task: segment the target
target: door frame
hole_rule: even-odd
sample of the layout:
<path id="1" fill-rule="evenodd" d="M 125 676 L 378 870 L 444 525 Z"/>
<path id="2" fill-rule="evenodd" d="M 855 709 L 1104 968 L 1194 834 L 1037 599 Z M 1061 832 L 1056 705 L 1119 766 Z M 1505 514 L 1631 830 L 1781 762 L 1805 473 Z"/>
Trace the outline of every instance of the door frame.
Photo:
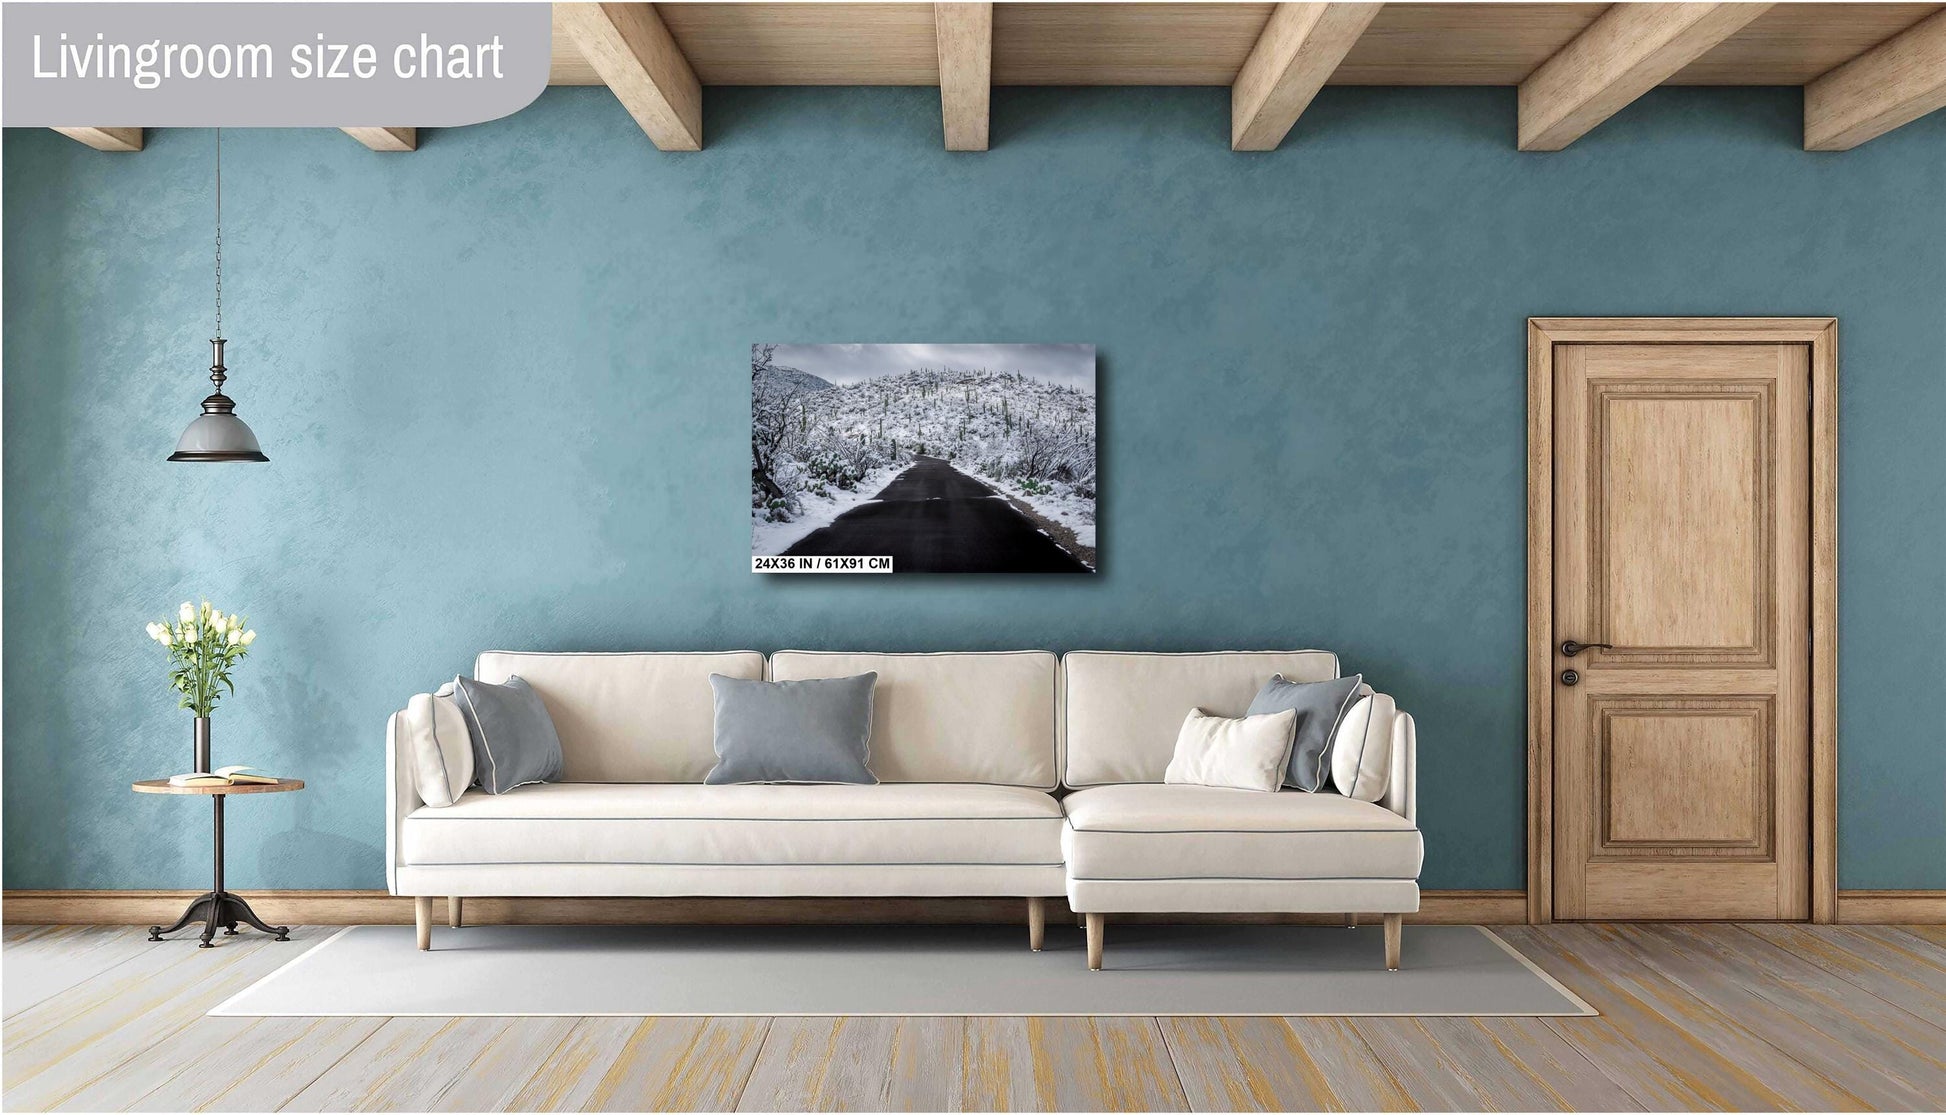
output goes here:
<path id="1" fill-rule="evenodd" d="M 1546 317 L 1528 319 L 1527 601 L 1527 913 L 1530 924 L 1553 921 L 1553 632 L 1554 345 L 1578 343 L 1757 343 L 1808 344 L 1810 351 L 1811 585 L 1810 742 L 1810 890 L 1812 923 L 1832 923 L 1837 916 L 1837 579 L 1837 318 L 1827 317 L 1785 318 L 1614 318 Z"/>

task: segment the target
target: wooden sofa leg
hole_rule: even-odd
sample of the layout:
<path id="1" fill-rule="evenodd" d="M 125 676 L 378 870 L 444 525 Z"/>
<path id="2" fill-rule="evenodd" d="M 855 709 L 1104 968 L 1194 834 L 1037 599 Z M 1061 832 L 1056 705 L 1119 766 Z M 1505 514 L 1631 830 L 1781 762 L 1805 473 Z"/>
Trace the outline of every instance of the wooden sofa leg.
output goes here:
<path id="1" fill-rule="evenodd" d="M 1087 940 L 1088 966 L 1091 971 L 1099 971 L 1102 967 L 1103 943 L 1105 915 L 1097 913 L 1087 913 L 1084 919 L 1086 928 Z"/>
<path id="2" fill-rule="evenodd" d="M 430 950 L 432 911 L 432 896 L 417 896 L 415 900 L 417 947 L 420 951 Z"/>
<path id="3" fill-rule="evenodd" d="M 1086 914 L 1076 914 L 1076 919 L 1077 927 L 1085 929 L 1087 924 Z"/>
<path id="4" fill-rule="evenodd" d="M 462 928 L 463 899 L 459 896 L 449 896 L 447 900 L 448 910 L 449 927 L 455 929 Z"/>
<path id="5" fill-rule="evenodd" d="M 1358 926 L 1358 915 L 1354 912 L 1345 914 L 1345 927 L 1349 929 L 1356 929 Z"/>
<path id="6" fill-rule="evenodd" d="M 1041 897 L 1029 897 L 1027 910 L 1030 950 L 1038 952 L 1043 950 L 1045 926 L 1045 899 Z"/>
<path id="7" fill-rule="evenodd" d="M 1401 962 L 1402 914 L 1392 913 L 1384 915 L 1384 933 L 1387 970 L 1394 971 L 1400 970 Z"/>

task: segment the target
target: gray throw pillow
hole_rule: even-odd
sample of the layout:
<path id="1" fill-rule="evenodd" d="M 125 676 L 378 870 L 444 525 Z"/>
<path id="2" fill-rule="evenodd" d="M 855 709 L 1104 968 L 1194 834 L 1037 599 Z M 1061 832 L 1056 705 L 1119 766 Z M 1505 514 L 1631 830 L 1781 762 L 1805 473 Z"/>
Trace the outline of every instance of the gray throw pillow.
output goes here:
<path id="1" fill-rule="evenodd" d="M 876 672 L 869 672 L 853 677 L 777 682 L 709 676 L 714 694 L 714 748 L 720 760 L 706 778 L 706 784 L 783 783 L 878 784 L 868 765 Z"/>
<path id="2" fill-rule="evenodd" d="M 468 727 L 475 759 L 475 774 L 481 788 L 490 794 L 501 794 L 519 786 L 559 780 L 563 769 L 563 756 L 558 734 L 541 698 L 524 679 L 514 675 L 502 686 L 463 677 L 455 678 L 454 698 Z"/>
<path id="3" fill-rule="evenodd" d="M 1293 710 L 1297 713 L 1292 747 L 1284 784 L 1313 792 L 1328 787 L 1331 778 L 1328 751 L 1337 725 L 1352 702 L 1352 695 L 1362 683 L 1362 674 L 1315 683 L 1289 682 L 1280 675 L 1275 675 L 1264 685 L 1248 708 L 1246 715 L 1258 715 Z"/>

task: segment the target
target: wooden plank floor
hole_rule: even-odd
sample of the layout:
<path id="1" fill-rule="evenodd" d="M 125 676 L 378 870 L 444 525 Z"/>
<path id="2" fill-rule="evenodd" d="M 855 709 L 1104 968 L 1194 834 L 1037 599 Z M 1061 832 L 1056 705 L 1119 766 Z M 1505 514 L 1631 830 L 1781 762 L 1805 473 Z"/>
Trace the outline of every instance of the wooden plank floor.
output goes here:
<path id="1" fill-rule="evenodd" d="M 208 1007 L 294 956 L 294 948 L 245 934 L 206 952 L 183 940 L 151 945 L 136 927 L 6 927 L 6 982 L 1 992 L 5 1110 L 1353 1110 L 1937 1109 L 1946 1106 L 1946 933 L 1889 926 L 1690 925 L 1503 927 L 1503 937 L 1603 1012 L 1596 1018 L 286 1018 L 203 1018 Z M 305 927 L 292 936 L 315 941 L 333 930 Z"/>

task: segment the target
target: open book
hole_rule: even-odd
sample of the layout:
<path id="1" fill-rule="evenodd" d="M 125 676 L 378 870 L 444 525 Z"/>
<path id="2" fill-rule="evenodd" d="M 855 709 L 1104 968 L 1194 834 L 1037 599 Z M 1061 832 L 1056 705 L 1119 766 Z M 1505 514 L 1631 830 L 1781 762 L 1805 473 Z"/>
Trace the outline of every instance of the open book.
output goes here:
<path id="1" fill-rule="evenodd" d="M 279 780 L 275 777 L 266 775 L 249 766 L 236 765 L 220 768 L 212 772 L 199 772 L 179 774 L 169 778 L 168 783 L 173 786 L 196 787 L 254 784 L 276 784 Z"/>

